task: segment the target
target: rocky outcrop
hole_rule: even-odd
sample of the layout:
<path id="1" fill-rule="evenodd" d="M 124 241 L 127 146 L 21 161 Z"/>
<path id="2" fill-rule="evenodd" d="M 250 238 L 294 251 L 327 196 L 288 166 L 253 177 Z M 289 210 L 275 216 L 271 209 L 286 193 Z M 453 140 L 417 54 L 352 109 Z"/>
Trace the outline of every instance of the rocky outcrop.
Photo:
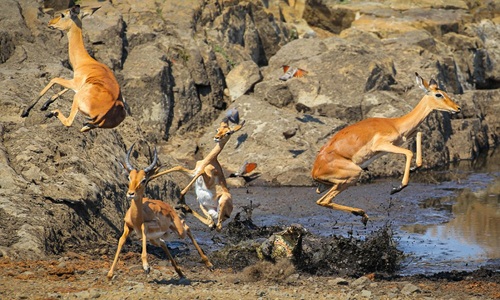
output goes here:
<path id="1" fill-rule="evenodd" d="M 228 173 L 236 171 L 244 160 L 257 161 L 261 184 L 286 185 L 311 185 L 310 168 L 318 149 L 340 128 L 367 117 L 394 117 L 409 112 L 422 96 L 414 81 L 415 70 L 426 78 L 433 76 L 462 105 L 463 113 L 452 116 L 446 113 L 433 113 L 421 127 L 424 134 L 424 167 L 431 168 L 458 159 L 472 159 L 480 152 L 497 145 L 499 132 L 499 23 L 499 9 L 495 1 L 448 1 L 437 6 L 432 0 L 410 5 L 406 1 L 350 2 L 343 4 L 328 0 L 300 1 L 137 1 L 129 0 L 114 2 L 86 1 L 84 5 L 100 5 L 100 9 L 82 22 L 85 44 L 91 54 L 114 70 L 131 113 L 118 128 L 81 134 L 78 130 L 84 119 L 78 114 L 73 127 L 65 128 L 36 107 L 27 119 L 19 117 L 22 110 L 52 78 L 73 76 L 68 61 L 67 37 L 46 27 L 51 15 L 43 13 L 69 6 L 70 0 L 47 1 L 7 0 L 0 11 L 0 103 L 0 228 L 0 253 L 11 256 L 34 257 L 111 241 L 113 246 L 121 230 L 122 216 L 128 206 L 125 197 L 126 174 L 118 162 L 132 143 L 140 142 L 134 155 L 138 165 L 146 165 L 150 148 L 156 146 L 163 165 L 182 164 L 190 166 L 212 148 L 214 131 L 228 107 L 237 107 L 246 125 L 226 146 L 219 159 Z M 177 201 L 178 185 L 184 185 L 187 179 L 179 175 L 151 182 L 147 195 L 170 201 Z M 365 176 L 400 175 L 404 159 L 390 155 L 374 163 Z M 307 70 L 306 77 L 280 81 L 284 64 Z M 51 105 L 68 112 L 72 95 L 68 93 Z M 54 86 L 52 94 L 61 89 Z"/>

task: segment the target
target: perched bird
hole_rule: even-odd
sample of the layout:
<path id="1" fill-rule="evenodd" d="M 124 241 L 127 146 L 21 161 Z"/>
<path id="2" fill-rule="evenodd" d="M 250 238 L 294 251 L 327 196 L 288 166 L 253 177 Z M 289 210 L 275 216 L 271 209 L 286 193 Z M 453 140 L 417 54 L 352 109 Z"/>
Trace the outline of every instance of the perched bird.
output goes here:
<path id="1" fill-rule="evenodd" d="M 239 113 L 236 107 L 235 108 L 231 108 L 227 110 L 226 114 L 226 118 L 230 121 L 235 124 L 239 124 L 240 120 L 239 119 Z"/>
<path id="2" fill-rule="evenodd" d="M 286 140 L 287 140 L 293 137 L 296 133 L 298 129 L 296 126 L 295 128 L 287 130 L 288 131 L 283 132 L 283 135 Z"/>
<path id="3" fill-rule="evenodd" d="M 279 79 L 283 81 L 286 81 L 292 78 L 293 77 L 298 77 L 298 78 L 302 77 L 308 73 L 308 72 L 304 70 L 299 68 L 293 67 L 286 65 L 284 65 L 283 68 L 284 73 Z"/>

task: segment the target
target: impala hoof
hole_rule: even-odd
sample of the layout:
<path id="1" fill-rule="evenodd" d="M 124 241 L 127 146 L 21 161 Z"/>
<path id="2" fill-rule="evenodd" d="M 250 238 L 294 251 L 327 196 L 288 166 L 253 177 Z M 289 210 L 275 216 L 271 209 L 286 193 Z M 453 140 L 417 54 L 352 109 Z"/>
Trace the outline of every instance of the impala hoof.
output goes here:
<path id="1" fill-rule="evenodd" d="M 148 265 L 143 267 L 145 274 L 149 274 L 150 272 L 150 266 Z"/>
<path id="2" fill-rule="evenodd" d="M 392 189 L 390 193 L 390 195 L 392 195 L 398 192 L 399 192 L 407 186 L 400 185 L 399 187 L 395 188 Z"/>
<path id="3" fill-rule="evenodd" d="M 21 117 L 23 118 L 27 117 L 29 114 L 29 109 L 26 109 L 22 112 Z"/>
<path id="4" fill-rule="evenodd" d="M 413 172 L 419 169 L 421 166 L 417 166 L 410 168 L 410 172 Z"/>
<path id="5" fill-rule="evenodd" d="M 53 102 L 47 102 L 39 109 L 42 111 L 46 111 L 48 108 L 50 104 L 51 103 Z"/>
<path id="6" fill-rule="evenodd" d="M 187 205 L 186 204 L 183 204 L 176 206 L 176 209 L 180 209 L 184 214 L 189 213 L 193 213 L 192 209 Z"/>
<path id="7" fill-rule="evenodd" d="M 207 264 L 207 269 L 211 272 L 212 272 L 216 269 L 215 268 L 211 263 L 208 265 Z"/>
<path id="8" fill-rule="evenodd" d="M 92 129 L 92 127 L 87 126 L 83 126 L 80 130 L 80 132 L 86 132 Z"/>
<path id="9" fill-rule="evenodd" d="M 369 219 L 368 215 L 363 211 L 362 210 L 360 211 L 353 211 L 352 213 L 357 216 L 361 216 L 362 218 L 362 223 L 366 226 Z"/>
<path id="10" fill-rule="evenodd" d="M 369 219 L 368 215 L 364 214 L 362 217 L 362 220 L 361 220 L 364 225 L 365 226 L 366 226 Z"/>
<path id="11" fill-rule="evenodd" d="M 47 116 L 45 117 L 49 118 L 53 117 L 57 117 L 58 113 L 56 112 L 51 112 L 45 115 Z"/>

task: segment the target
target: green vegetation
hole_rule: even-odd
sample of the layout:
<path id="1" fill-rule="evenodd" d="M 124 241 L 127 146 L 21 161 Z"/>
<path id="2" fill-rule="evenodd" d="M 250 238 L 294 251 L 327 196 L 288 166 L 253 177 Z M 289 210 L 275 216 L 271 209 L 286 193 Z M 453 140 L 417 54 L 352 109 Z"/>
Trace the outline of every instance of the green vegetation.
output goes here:
<path id="1" fill-rule="evenodd" d="M 236 64 L 229 56 L 222 46 L 218 45 L 212 45 L 214 52 L 219 53 L 223 56 L 226 61 L 231 67 L 233 69 Z"/>

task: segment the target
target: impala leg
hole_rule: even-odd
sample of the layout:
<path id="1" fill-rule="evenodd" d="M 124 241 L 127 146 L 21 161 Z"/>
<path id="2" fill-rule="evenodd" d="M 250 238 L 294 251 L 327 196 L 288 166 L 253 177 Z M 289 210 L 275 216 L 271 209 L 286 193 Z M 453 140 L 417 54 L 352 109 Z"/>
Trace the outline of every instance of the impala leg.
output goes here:
<path id="1" fill-rule="evenodd" d="M 155 245 L 155 246 L 159 246 L 163 249 L 175 270 L 180 277 L 183 278 L 185 277 L 182 271 L 179 267 L 170 253 L 167 246 L 166 246 L 164 241 L 152 240 L 151 239 L 151 243 Z"/>
<path id="2" fill-rule="evenodd" d="M 206 267 L 211 271 L 213 271 L 213 265 L 209 260 L 209 259 L 199 245 L 192 234 L 190 229 L 185 222 L 183 222 L 184 228 L 185 231 L 195 247 L 199 254 Z"/>
<path id="3" fill-rule="evenodd" d="M 155 174 L 150 177 L 150 181 L 153 179 L 169 173 L 178 171 L 183 172 L 189 174 L 191 173 L 191 171 L 181 166 L 177 166 L 170 169 L 160 172 L 159 172 Z"/>
<path id="4" fill-rule="evenodd" d="M 39 94 L 39 95 L 28 107 L 24 109 L 23 114 L 22 112 L 21 117 L 27 117 L 29 114 L 29 112 L 37 103 L 43 96 L 54 84 L 58 84 L 66 88 L 73 88 L 73 84 L 72 80 L 68 80 L 60 78 L 53 78 L 42 90 Z"/>
<path id="5" fill-rule="evenodd" d="M 200 174 L 195 174 L 195 175 L 190 182 L 181 192 L 181 197 L 182 197 L 188 192 L 191 187 L 202 174 L 203 173 L 198 173 Z"/>
<path id="6" fill-rule="evenodd" d="M 207 209 L 200 203 L 200 209 L 205 216 L 206 217 L 201 217 L 208 221 L 209 223 L 210 224 L 206 224 L 212 229 L 215 229 L 216 227 L 216 225 L 213 218 L 209 213 Z"/>
<path id="7" fill-rule="evenodd" d="M 126 225 L 125 224 L 123 233 L 119 240 L 117 250 L 114 259 L 113 263 L 107 275 L 107 277 L 110 281 L 112 279 L 114 270 L 117 262 L 118 260 L 119 255 L 124 244 L 130 231 L 128 226 Z"/>
<path id="8" fill-rule="evenodd" d="M 360 167 L 350 160 L 338 157 L 331 160 L 321 166 L 321 168 L 313 168 L 312 176 L 316 181 L 320 182 L 323 188 L 329 185 L 331 186 L 327 193 L 320 198 L 316 203 L 321 206 L 322 206 L 337 210 L 346 211 L 358 216 L 362 216 L 362 221 L 365 226 L 369 218 L 365 211 L 359 208 L 346 206 L 334 203 L 333 200 L 338 194 L 357 182 L 362 171 Z"/>
<path id="9" fill-rule="evenodd" d="M 393 188 L 390 193 L 391 195 L 400 191 L 405 188 L 408 184 L 409 180 L 410 169 L 411 165 L 411 161 L 413 157 L 413 153 L 410 150 L 393 145 L 393 144 L 388 143 L 379 146 L 374 150 L 379 151 L 380 151 L 398 154 L 404 154 L 406 157 L 406 161 L 404 173 L 401 185 L 397 188 Z"/>
<path id="10" fill-rule="evenodd" d="M 218 220 L 217 219 L 216 230 L 220 232 L 222 228 L 222 224 L 225 220 L 229 219 L 233 209 L 233 205 L 231 195 L 228 193 L 223 193 L 219 199 Z"/>
<path id="11" fill-rule="evenodd" d="M 368 223 L 369 218 L 365 211 L 359 208 L 351 207 L 338 204 L 333 202 L 333 199 L 340 193 L 356 182 L 356 180 L 351 183 L 340 183 L 334 184 L 332 188 L 316 202 L 318 205 L 341 211 L 349 212 L 357 216 L 362 216 L 362 222 L 366 227 L 367 221 Z"/>
<path id="12" fill-rule="evenodd" d="M 142 260 L 143 269 L 146 274 L 149 274 L 150 270 L 150 267 L 147 260 L 147 242 L 146 229 L 146 225 L 143 223 L 141 226 L 142 243 L 141 262 Z"/>
<path id="13" fill-rule="evenodd" d="M 59 98 L 62 95 L 68 91 L 69 91 L 69 88 L 66 88 L 64 89 L 58 93 L 49 98 L 49 100 L 48 100 L 42 105 L 41 110 L 44 111 L 48 109 L 49 105 Z"/>
<path id="14" fill-rule="evenodd" d="M 186 204 L 181 204 L 183 205 L 179 205 L 177 208 L 181 209 L 184 213 L 189 213 L 199 220 L 204 224 L 210 227 L 213 226 L 214 223 L 212 219 L 208 219 L 197 212 L 193 210 Z"/>
<path id="15" fill-rule="evenodd" d="M 62 114 L 60 110 L 56 109 L 45 116 L 49 118 L 55 116 L 59 119 L 64 126 L 69 127 L 71 126 L 78 111 L 79 102 L 79 98 L 77 94 L 75 97 L 73 101 L 70 113 L 68 117 L 67 118 Z"/>
<path id="16" fill-rule="evenodd" d="M 421 167 L 422 165 L 422 147 L 421 143 L 422 141 L 422 132 L 417 132 L 416 139 L 416 166 L 410 169 L 410 171 L 414 171 Z"/>
<path id="17" fill-rule="evenodd" d="M 191 232 L 189 227 L 185 222 L 185 220 L 181 220 L 176 213 L 173 218 L 173 223 L 170 227 L 170 229 L 176 233 L 180 237 L 178 238 L 184 239 L 186 235 L 187 234 L 191 240 L 201 257 L 206 266 L 209 270 L 213 270 L 213 266 L 203 251 L 194 238 L 194 237 Z"/>

